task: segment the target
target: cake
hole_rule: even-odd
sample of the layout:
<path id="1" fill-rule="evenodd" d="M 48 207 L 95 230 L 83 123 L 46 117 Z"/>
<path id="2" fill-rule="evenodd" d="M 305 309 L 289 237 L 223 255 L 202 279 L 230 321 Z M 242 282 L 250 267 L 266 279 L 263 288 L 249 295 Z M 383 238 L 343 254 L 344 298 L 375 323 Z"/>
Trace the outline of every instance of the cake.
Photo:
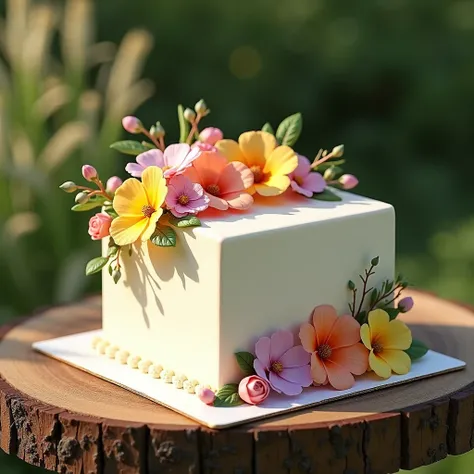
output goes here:
<path id="1" fill-rule="evenodd" d="M 414 341 L 407 326 L 395 317 L 413 306 L 411 297 L 396 302 L 407 283 L 395 274 L 395 212 L 391 205 L 348 192 L 357 185 L 357 178 L 342 171 L 344 147 L 338 145 L 330 152 L 321 149 L 312 161 L 293 150 L 303 125 L 300 113 L 283 120 L 275 133 L 267 123 L 262 130 L 242 133 L 237 142 L 224 137 L 220 129 L 209 127 L 199 132 L 199 121 L 210 113 L 204 101 L 199 101 L 193 110 L 179 107 L 180 143 L 164 146 L 165 130 L 159 122 L 148 130 L 136 117 L 124 117 L 124 129 L 133 134 L 144 134 L 149 141 L 126 140 L 111 145 L 117 150 L 137 158 L 125 167 L 132 177 L 124 181 L 113 176 L 104 185 L 94 167 L 85 164 L 82 175 L 98 189 L 67 182 L 60 187 L 67 192 L 78 192 L 73 210 L 80 211 L 102 208 L 90 220 L 89 233 L 93 240 L 102 240 L 102 255 L 88 262 L 86 274 L 102 273 L 103 296 L 102 337 L 92 343 L 100 354 L 199 396 L 205 403 L 220 406 L 263 403 L 270 389 L 291 397 L 311 386 L 326 384 L 343 391 L 354 383 L 356 377 L 371 369 L 382 379 L 409 371 L 411 359 L 422 356 L 428 350 L 418 341 Z"/>

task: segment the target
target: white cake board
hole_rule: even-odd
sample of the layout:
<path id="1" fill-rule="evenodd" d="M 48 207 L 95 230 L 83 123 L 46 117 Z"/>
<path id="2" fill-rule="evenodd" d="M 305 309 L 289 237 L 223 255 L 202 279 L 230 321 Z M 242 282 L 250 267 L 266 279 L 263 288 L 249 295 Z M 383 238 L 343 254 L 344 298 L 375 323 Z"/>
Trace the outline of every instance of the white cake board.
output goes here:
<path id="1" fill-rule="evenodd" d="M 92 338 L 102 335 L 102 330 L 97 330 L 34 343 L 32 348 L 46 355 L 94 375 L 167 407 L 211 428 L 225 428 L 264 418 L 363 394 L 364 393 L 414 381 L 433 376 L 462 369 L 466 364 L 459 360 L 430 350 L 422 359 L 413 362 L 411 371 L 405 375 L 395 375 L 387 380 L 382 380 L 373 373 L 369 373 L 357 378 L 354 386 L 344 392 L 325 387 L 313 387 L 305 389 L 301 395 L 294 397 L 287 397 L 273 392 L 260 406 L 243 405 L 230 408 L 218 408 L 205 405 L 195 396 L 162 381 L 110 359 L 106 356 L 97 354 L 92 348 Z"/>

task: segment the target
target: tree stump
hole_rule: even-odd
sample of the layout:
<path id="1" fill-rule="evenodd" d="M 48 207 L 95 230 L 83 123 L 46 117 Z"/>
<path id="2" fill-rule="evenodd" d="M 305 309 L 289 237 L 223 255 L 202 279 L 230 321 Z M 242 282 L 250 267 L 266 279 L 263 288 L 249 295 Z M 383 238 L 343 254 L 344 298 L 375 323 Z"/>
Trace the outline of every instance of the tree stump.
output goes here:
<path id="1" fill-rule="evenodd" d="M 89 298 L 77 304 L 46 310 L 13 326 L 0 328 L 0 448 L 31 464 L 65 474 L 225 474 L 286 474 L 313 473 L 336 474 L 387 474 L 436 462 L 451 454 L 462 454 L 474 448 L 474 314 L 470 308 L 413 290 L 415 308 L 403 317 L 411 327 L 416 338 L 424 340 L 433 349 L 466 361 L 467 369 L 380 391 L 221 431 L 209 430 L 178 414 L 107 382 L 33 351 L 30 345 L 35 341 L 100 328 L 100 297 Z"/>

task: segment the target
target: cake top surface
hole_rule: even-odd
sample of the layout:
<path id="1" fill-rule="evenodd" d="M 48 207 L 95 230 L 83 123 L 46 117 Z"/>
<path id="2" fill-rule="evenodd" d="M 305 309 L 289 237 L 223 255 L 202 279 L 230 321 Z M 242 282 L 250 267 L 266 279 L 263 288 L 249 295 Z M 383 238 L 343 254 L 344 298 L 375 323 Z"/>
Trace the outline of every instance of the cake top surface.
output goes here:
<path id="1" fill-rule="evenodd" d="M 222 213 L 209 211 L 201 216 L 202 226 L 195 229 L 196 235 L 211 236 L 217 239 L 226 239 L 239 236 L 303 225 L 316 222 L 320 222 L 377 212 L 394 210 L 391 205 L 383 202 L 343 191 L 337 190 L 337 194 L 341 197 L 342 201 L 330 202 L 301 198 L 292 194 L 273 198 L 270 203 L 266 200 L 257 200 L 252 208 L 247 211 L 238 211 Z"/>

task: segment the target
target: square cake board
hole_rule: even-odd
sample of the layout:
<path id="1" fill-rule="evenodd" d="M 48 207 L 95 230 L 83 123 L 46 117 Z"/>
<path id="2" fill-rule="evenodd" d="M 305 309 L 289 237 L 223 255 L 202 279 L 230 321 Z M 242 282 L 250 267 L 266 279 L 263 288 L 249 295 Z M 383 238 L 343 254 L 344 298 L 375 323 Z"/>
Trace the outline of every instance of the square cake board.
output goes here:
<path id="1" fill-rule="evenodd" d="M 330 402 L 360 395 L 366 393 L 462 369 L 466 364 L 459 360 L 430 350 L 423 358 L 413 362 L 411 371 L 405 375 L 394 375 L 386 380 L 379 379 L 374 373 L 368 373 L 356 378 L 356 382 L 352 388 L 344 391 L 339 391 L 326 387 L 313 387 L 305 389 L 299 396 L 287 397 L 274 392 L 261 404 L 257 406 L 243 405 L 235 407 L 218 408 L 206 405 L 199 400 L 197 396 L 176 388 L 171 384 L 142 373 L 96 352 L 92 347 L 93 338 L 102 334 L 102 330 L 96 330 L 33 343 L 33 349 L 57 360 L 68 364 L 160 404 L 211 428 L 221 429 Z"/>

